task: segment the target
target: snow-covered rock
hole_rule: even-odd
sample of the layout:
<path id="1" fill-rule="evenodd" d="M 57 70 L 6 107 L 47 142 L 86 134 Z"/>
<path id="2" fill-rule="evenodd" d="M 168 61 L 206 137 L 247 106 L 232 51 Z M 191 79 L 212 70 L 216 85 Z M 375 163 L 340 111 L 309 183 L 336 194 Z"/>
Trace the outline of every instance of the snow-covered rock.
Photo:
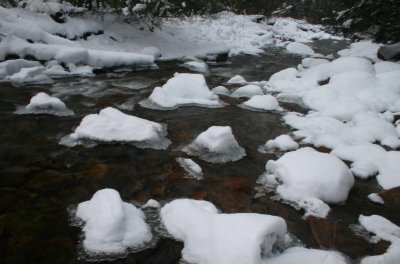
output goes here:
<path id="1" fill-rule="evenodd" d="M 266 167 L 267 172 L 259 178 L 258 182 L 267 188 L 275 185 L 277 194 L 283 199 L 296 206 L 305 210 L 307 215 L 315 215 L 321 217 L 326 217 L 330 209 L 326 203 L 340 203 L 345 201 L 354 183 L 353 175 L 344 162 L 332 155 L 318 152 L 310 148 L 302 148 L 295 151 L 289 152 L 285 154 L 276 161 L 268 160 Z"/>
<path id="2" fill-rule="evenodd" d="M 210 107 L 218 107 L 223 106 L 217 95 L 210 91 L 206 83 L 204 76 L 200 74 L 179 73 L 175 73 L 174 77 L 170 79 L 161 87 L 156 87 L 148 99 L 141 102 L 140 104 L 146 107 L 160 109 L 173 109 L 180 106 L 191 105 Z"/>
<path id="3" fill-rule="evenodd" d="M 286 69 L 285 69 L 273 74 L 269 79 L 269 81 L 280 80 L 292 80 L 296 78 L 297 76 L 297 70 L 294 68 L 288 68 Z"/>
<path id="4" fill-rule="evenodd" d="M 280 135 L 274 139 L 268 140 L 264 146 L 266 150 L 272 150 L 276 149 L 280 151 L 290 151 L 295 150 L 299 148 L 299 144 L 290 137 L 291 136 L 285 135 Z"/>
<path id="5" fill-rule="evenodd" d="M 307 45 L 302 43 L 296 42 L 290 42 L 286 47 L 287 52 L 300 55 L 307 56 L 313 56 L 315 53 L 313 49 Z"/>
<path id="6" fill-rule="evenodd" d="M 199 156 L 199 158 L 209 162 L 220 163 L 231 161 L 236 161 L 242 158 L 246 155 L 244 149 L 240 147 L 235 138 L 232 132 L 231 127 L 227 126 L 224 127 L 220 126 L 212 126 L 205 131 L 200 134 L 192 143 L 183 148 L 183 151 L 190 155 L 195 156 Z"/>
<path id="7" fill-rule="evenodd" d="M 74 112 L 67 108 L 65 104 L 59 99 L 55 97 L 50 96 L 44 92 L 40 92 L 31 98 L 29 104 L 23 108 L 17 110 L 16 113 L 19 114 L 47 114 L 59 116 L 65 116 L 74 115 Z"/>
<path id="8" fill-rule="evenodd" d="M 156 208 L 156 209 L 161 207 L 160 203 L 157 201 L 153 199 L 149 199 L 141 208 L 143 209 L 150 208 Z"/>
<path id="9" fill-rule="evenodd" d="M 19 72 L 21 69 L 26 68 L 38 67 L 41 66 L 40 62 L 34 61 L 30 61 L 22 59 L 17 59 L 15 60 L 8 60 L 0 63 L 0 78 L 5 78 L 6 76 L 10 76 L 14 74 Z"/>
<path id="10" fill-rule="evenodd" d="M 162 55 L 160 49 L 156 47 L 152 46 L 148 46 L 148 47 L 143 48 L 141 52 L 141 53 L 146 55 L 150 55 L 157 59 L 158 57 L 159 59 Z"/>
<path id="11" fill-rule="evenodd" d="M 378 196 L 380 195 L 376 193 L 372 193 L 368 195 L 368 199 L 375 203 L 382 204 L 384 204 L 384 199 L 383 201 L 382 197 Z"/>
<path id="12" fill-rule="evenodd" d="M 228 90 L 226 87 L 222 86 L 218 86 L 214 88 L 211 91 L 216 94 L 221 95 L 229 96 L 230 94 L 229 88 Z"/>
<path id="13" fill-rule="evenodd" d="M 246 213 L 228 214 L 219 214 L 217 209 L 212 203 L 205 201 L 199 201 L 187 199 L 179 199 L 166 204 L 161 210 L 161 219 L 168 232 L 176 239 L 184 242 L 184 248 L 182 251 L 182 259 L 188 263 L 217 264 L 248 264 L 261 263 L 262 258 L 273 255 L 284 243 L 286 232 L 286 226 L 285 221 L 281 218 L 276 216 Z"/>
<path id="14" fill-rule="evenodd" d="M 368 231 L 375 234 L 374 241 L 377 242 L 381 239 L 391 242 L 391 244 L 385 253 L 381 255 L 364 257 L 360 263 L 363 264 L 376 264 L 380 263 L 391 264 L 396 264 L 400 262 L 400 250 L 399 252 L 400 244 L 400 227 L 391 222 L 385 218 L 381 216 L 377 215 L 373 215 L 369 216 L 360 215 L 359 220 L 360 224 Z"/>
<path id="15" fill-rule="evenodd" d="M 257 95 L 253 96 L 248 100 L 242 103 L 240 106 L 246 108 L 253 110 L 262 110 L 266 111 L 277 110 L 282 110 L 277 100 L 274 96 L 270 95 Z"/>
<path id="16" fill-rule="evenodd" d="M 319 65 L 324 64 L 330 63 L 328 62 L 330 61 L 326 59 L 316 58 L 303 58 L 301 64 L 305 69 L 310 68 L 312 68 Z"/>
<path id="17" fill-rule="evenodd" d="M 344 57 L 361 57 L 369 59 L 375 62 L 379 60 L 377 56 L 377 55 L 379 48 L 383 45 L 375 43 L 371 41 L 359 41 L 361 42 L 356 42 L 351 44 L 349 49 L 345 49 L 338 52 L 339 56 Z"/>
<path id="18" fill-rule="evenodd" d="M 145 216 L 142 211 L 131 204 L 123 202 L 118 192 L 112 189 L 104 189 L 95 193 L 89 201 L 83 202 L 78 205 L 76 213 L 76 217 L 82 220 L 85 223 L 83 229 L 84 233 L 83 248 L 90 254 L 108 254 L 123 253 L 129 249 L 138 249 L 143 248 L 152 238 L 150 227 L 145 222 Z"/>
<path id="19" fill-rule="evenodd" d="M 201 61 L 187 61 L 189 62 L 185 62 L 182 66 L 187 68 L 193 71 L 203 73 L 208 73 L 209 71 L 208 66 L 205 62 Z"/>
<path id="20" fill-rule="evenodd" d="M 242 85 L 247 84 L 247 81 L 244 79 L 245 78 L 239 75 L 235 75 L 234 77 L 230 78 L 227 82 L 227 84 L 237 84 Z"/>
<path id="21" fill-rule="evenodd" d="M 233 97 L 239 98 L 240 97 L 245 97 L 250 98 L 256 95 L 263 95 L 263 91 L 261 87 L 257 85 L 251 84 L 244 86 L 237 89 L 232 92 L 230 96 Z"/>
<path id="22" fill-rule="evenodd" d="M 91 114 L 84 117 L 79 125 L 73 133 L 61 139 L 60 144 L 72 147 L 81 144 L 85 144 L 89 142 L 105 142 L 112 143 L 116 142 L 123 143 L 131 143 L 138 147 L 145 148 L 166 149 L 171 142 L 165 137 L 167 133 L 164 125 L 144 119 L 125 114 L 114 108 L 109 107 L 100 111 L 99 114 Z"/>
<path id="23" fill-rule="evenodd" d="M 14 85 L 19 86 L 31 84 L 50 84 L 54 82 L 53 80 L 43 73 L 46 69 L 42 66 L 36 66 L 38 67 L 23 68 L 18 72 L 6 77 L 5 80 L 9 81 Z"/>
<path id="24" fill-rule="evenodd" d="M 191 159 L 185 158 L 177 158 L 176 160 L 180 166 L 184 169 L 186 173 L 190 178 L 194 178 L 195 179 L 200 180 L 204 179 L 203 172 L 200 166 Z"/>

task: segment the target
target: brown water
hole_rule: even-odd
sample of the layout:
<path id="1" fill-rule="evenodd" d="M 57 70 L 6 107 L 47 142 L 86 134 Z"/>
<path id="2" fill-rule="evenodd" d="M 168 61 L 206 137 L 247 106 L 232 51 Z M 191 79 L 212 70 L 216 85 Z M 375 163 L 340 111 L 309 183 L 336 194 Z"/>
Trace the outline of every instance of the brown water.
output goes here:
<path id="1" fill-rule="evenodd" d="M 59 80 L 53 85 L 14 87 L 7 83 L 0 83 L 0 263 L 85 263 L 78 253 L 81 229 L 70 225 L 67 209 L 90 198 L 98 189 L 113 188 L 119 191 L 124 200 L 142 204 L 151 198 L 161 201 L 167 201 L 175 198 L 186 197 L 211 201 L 223 212 L 255 212 L 277 215 L 286 218 L 289 231 L 308 247 L 318 247 L 310 228 L 310 220 L 302 219 L 303 212 L 276 201 L 269 199 L 270 195 L 254 198 L 257 178 L 264 172 L 266 160 L 278 158 L 273 154 L 262 154 L 256 149 L 270 139 L 291 130 L 281 122 L 281 113 L 269 112 L 254 112 L 242 109 L 233 104 L 220 109 L 212 109 L 196 107 L 183 107 L 170 111 L 157 111 L 143 108 L 136 103 L 147 97 L 156 85 L 162 85 L 176 72 L 188 72 L 185 68 L 179 67 L 180 62 L 159 62 L 160 70 L 115 74 L 100 74 L 93 78 L 76 78 Z M 127 113 L 168 125 L 168 137 L 174 143 L 166 150 L 139 149 L 129 145 L 101 145 L 91 148 L 80 147 L 70 148 L 58 145 L 60 138 L 72 132 L 86 114 L 95 113 L 108 106 L 116 106 L 127 102 L 135 103 L 133 110 L 123 110 Z M 358 214 L 380 214 L 399 224 L 400 218 L 394 210 L 371 203 L 365 198 L 369 193 L 378 191 L 375 180 L 357 181 L 346 205 L 334 206 L 329 217 L 340 231 L 334 243 L 326 243 L 325 247 L 336 248 L 348 255 L 354 260 L 364 255 L 383 252 L 385 245 L 371 245 L 351 231 L 349 225 L 357 223 Z M 238 143 L 246 149 L 247 156 L 237 162 L 222 164 L 213 164 L 194 159 L 203 169 L 205 180 L 201 181 L 186 178 L 183 169 L 174 161 L 178 157 L 186 157 L 178 148 L 190 142 L 199 134 L 212 125 L 231 126 Z M 219 85 L 238 73 L 251 81 L 267 80 L 271 74 L 288 67 L 297 65 L 302 58 L 287 54 L 278 49 L 268 49 L 266 54 L 258 56 L 238 56 L 230 59 L 230 64 L 212 68 L 206 79 L 210 88 Z M 26 105 L 31 97 L 41 91 L 57 95 L 77 115 L 70 117 L 58 117 L 43 115 L 13 115 L 17 105 Z M 154 248 L 129 254 L 126 258 L 110 261 L 114 263 L 178 263 L 183 244 L 163 237 Z M 342 48 L 344 44 L 326 41 L 315 43 L 316 50 L 328 54 Z M 295 105 L 282 104 L 287 110 L 306 111 Z"/>

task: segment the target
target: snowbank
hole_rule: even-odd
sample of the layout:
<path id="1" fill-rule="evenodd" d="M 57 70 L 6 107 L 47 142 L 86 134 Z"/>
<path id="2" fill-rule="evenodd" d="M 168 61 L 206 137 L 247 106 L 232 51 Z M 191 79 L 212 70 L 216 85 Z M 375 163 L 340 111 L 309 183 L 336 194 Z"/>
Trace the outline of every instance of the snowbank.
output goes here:
<path id="1" fill-rule="evenodd" d="M 162 87 L 156 87 L 147 100 L 140 102 L 141 105 L 145 107 L 160 109 L 174 109 L 180 106 L 191 105 L 210 107 L 218 107 L 223 106 L 217 95 L 210 91 L 206 83 L 204 76 L 200 74 L 179 73 L 175 73 L 173 78 L 169 79 Z"/>
<path id="2" fill-rule="evenodd" d="M 330 209 L 326 203 L 339 203 L 344 202 L 347 198 L 348 194 L 354 183 L 354 178 L 347 166 L 339 159 L 332 155 L 318 152 L 310 148 L 301 148 L 301 149 L 287 153 L 276 161 L 268 160 L 266 167 L 267 172 L 259 178 L 258 182 L 268 188 L 273 185 L 277 186 L 276 192 L 283 199 L 296 206 L 305 210 L 307 215 L 313 215 L 321 217 L 326 217 Z"/>
<path id="3" fill-rule="evenodd" d="M 356 42 L 351 44 L 349 49 L 345 49 L 338 52 L 339 56 L 344 57 L 361 57 L 369 59 L 375 62 L 379 61 L 378 56 L 377 58 L 378 51 L 382 44 L 373 43 L 372 41 L 359 41 L 361 42 Z"/>
<path id="4" fill-rule="evenodd" d="M 269 215 L 237 213 L 239 214 L 218 214 L 218 211 L 212 203 L 205 201 L 199 201 L 187 199 L 179 199 L 166 204 L 161 210 L 161 215 L 162 221 L 168 232 L 176 239 L 184 242 L 184 248 L 182 251 L 182 256 L 183 260 L 189 263 L 194 263 L 211 264 L 215 263 L 224 264 L 247 264 L 261 263 L 262 257 L 272 256 L 279 247 L 283 245 L 286 232 L 286 225 L 284 220 L 279 217 Z"/>
<path id="5" fill-rule="evenodd" d="M 148 120 L 125 114 L 114 108 L 110 107 L 100 110 L 99 114 L 91 114 L 84 117 L 79 125 L 75 130 L 75 132 L 61 139 L 60 144 L 72 147 L 78 145 L 88 143 L 88 141 L 114 143 L 112 142 L 127 143 L 131 143 L 138 147 L 145 148 L 163 149 L 167 148 L 170 142 L 165 136 L 167 134 L 165 126 Z"/>
<path id="6" fill-rule="evenodd" d="M 23 108 L 16 111 L 17 114 L 47 114 L 59 116 L 65 116 L 74 115 L 74 112 L 67 108 L 65 104 L 59 99 L 55 97 L 50 96 L 43 92 L 41 92 L 31 98 L 29 104 Z"/>
<path id="7" fill-rule="evenodd" d="M 220 163 L 231 161 L 235 161 L 239 160 L 245 156 L 245 150 L 241 147 L 240 147 L 232 133 L 232 129 L 228 126 L 224 127 L 218 126 L 212 126 L 205 131 L 200 134 L 194 141 L 187 146 L 183 148 L 183 151 L 187 153 L 188 155 L 199 156 L 199 158 L 209 162 Z"/>
<path id="8" fill-rule="evenodd" d="M 390 246 L 387 250 L 385 254 L 374 256 L 365 257 L 361 260 L 361 264 L 370 264 L 379 263 L 392 264 L 396 264 L 400 262 L 400 250 L 399 252 L 400 244 L 400 227 L 394 224 L 388 220 L 383 217 L 378 215 L 374 215 L 368 216 L 360 215 L 359 220 L 360 224 L 368 231 L 375 234 L 374 241 L 377 242 L 381 239 L 391 242 Z"/>
<path id="9" fill-rule="evenodd" d="M 83 230 L 85 235 L 83 242 L 84 249 L 90 254 L 103 253 L 108 254 L 123 253 L 129 249 L 142 249 L 152 238 L 150 227 L 145 222 L 145 216 L 141 210 L 137 209 L 134 205 L 123 202 L 118 192 L 112 189 L 104 189 L 95 193 L 90 200 L 79 204 L 75 215 L 84 222 Z"/>
<path id="10" fill-rule="evenodd" d="M 5 78 L 6 76 L 10 76 L 14 74 L 19 72 L 21 69 L 26 68 L 38 67 L 42 65 L 39 62 L 35 61 L 30 61 L 22 59 L 18 59 L 14 60 L 10 60 L 6 61 L 0 63 L 0 78 Z"/>
<path id="11" fill-rule="evenodd" d="M 13 85 L 18 86 L 26 85 L 31 84 L 50 84 L 54 82 L 53 80 L 43 73 L 45 69 L 42 65 L 37 67 L 23 68 L 18 72 L 6 77 L 5 80 L 10 81 Z"/>

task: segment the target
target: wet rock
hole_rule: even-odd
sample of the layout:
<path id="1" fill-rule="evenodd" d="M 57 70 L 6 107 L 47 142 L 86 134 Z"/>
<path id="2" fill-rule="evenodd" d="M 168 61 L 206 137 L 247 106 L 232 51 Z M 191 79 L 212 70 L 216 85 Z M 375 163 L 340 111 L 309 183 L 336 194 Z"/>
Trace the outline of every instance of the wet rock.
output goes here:
<path id="1" fill-rule="evenodd" d="M 155 186 L 151 189 L 150 194 L 153 196 L 163 196 L 166 190 L 166 186 L 164 185 L 157 185 L 159 186 Z"/>
<path id="2" fill-rule="evenodd" d="M 192 199 L 199 200 L 204 200 L 206 198 L 207 194 L 207 193 L 203 191 L 200 191 L 193 193 L 191 197 Z"/>
<path id="3" fill-rule="evenodd" d="M 386 190 L 378 194 L 384 201 L 385 202 L 385 206 L 394 207 L 392 208 L 400 209 L 400 187 L 396 187 L 388 190 Z"/>
<path id="4" fill-rule="evenodd" d="M 336 223 L 328 219 L 315 217 L 311 215 L 308 219 L 308 220 L 312 235 L 317 244 L 321 247 L 328 248 L 336 248 L 336 236 L 337 236 L 336 232 L 337 228 Z"/>
<path id="5" fill-rule="evenodd" d="M 0 186 L 19 186 L 23 184 L 27 179 L 28 174 L 29 175 L 30 171 L 29 169 L 21 166 L 15 166 L 2 170 L 0 173 Z"/>
<path id="6" fill-rule="evenodd" d="M 252 200 L 251 196 L 241 192 L 235 192 L 222 188 L 220 189 L 214 190 L 208 193 L 208 199 L 224 212 L 230 213 L 243 212 L 250 212 L 251 200 Z"/>
<path id="7" fill-rule="evenodd" d="M 55 171 L 47 170 L 36 174 L 28 183 L 27 186 L 31 190 L 43 193 L 63 190 L 65 188 L 70 185 L 72 181 L 72 177 L 70 175 L 66 175 Z"/>
<path id="8" fill-rule="evenodd" d="M 253 188 L 250 187 L 247 182 L 243 177 L 229 177 L 225 179 L 224 179 L 223 183 L 222 183 L 224 187 L 228 189 L 233 191 L 238 190 L 248 194 L 250 194 L 253 192 Z"/>
<path id="9" fill-rule="evenodd" d="M 393 61 L 395 62 L 400 60 L 400 42 L 395 44 L 389 45 L 385 45 L 379 48 L 378 53 L 378 58 L 387 61 Z"/>

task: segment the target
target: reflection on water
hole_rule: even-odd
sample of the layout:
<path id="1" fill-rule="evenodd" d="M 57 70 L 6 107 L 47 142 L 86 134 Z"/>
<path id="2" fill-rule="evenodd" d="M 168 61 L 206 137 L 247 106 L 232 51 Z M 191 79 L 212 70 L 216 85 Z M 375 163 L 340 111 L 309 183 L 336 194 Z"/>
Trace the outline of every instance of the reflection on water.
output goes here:
<path id="1" fill-rule="evenodd" d="M 359 213 L 375 213 L 391 217 L 392 222 L 400 222 L 391 209 L 370 203 L 366 198 L 369 193 L 377 191 L 375 180 L 358 181 L 346 205 L 333 207 L 333 214 L 328 218 L 336 222 L 341 235 L 324 244 L 316 238 L 328 240 L 310 227 L 317 226 L 322 230 L 328 225 L 316 220 L 305 220 L 300 217 L 304 214 L 282 203 L 269 199 L 269 195 L 254 198 L 257 177 L 263 173 L 267 159 L 276 159 L 275 154 L 261 153 L 256 150 L 269 139 L 291 130 L 281 122 L 281 112 L 255 112 L 242 109 L 234 105 L 213 109 L 194 107 L 184 107 L 169 111 L 160 111 L 143 108 L 136 103 L 148 96 L 154 87 L 163 84 L 177 72 L 189 72 L 186 68 L 178 67 L 179 62 L 159 62 L 160 69 L 132 73 L 100 74 L 94 78 L 60 79 L 53 85 L 13 87 L 6 83 L 0 83 L 0 215 L 0 263 L 81 263 L 85 261 L 78 258 L 77 250 L 80 234 L 80 228 L 70 226 L 67 208 L 89 199 L 98 189 L 113 188 L 119 191 L 124 200 L 142 204 L 151 198 L 164 202 L 174 198 L 185 197 L 209 200 L 224 212 L 256 212 L 277 215 L 285 218 L 290 232 L 299 238 L 308 246 L 331 245 L 353 258 L 374 252 L 378 255 L 386 247 L 370 245 L 361 238 L 355 237 L 347 226 L 356 223 Z M 130 145 L 98 145 L 92 148 L 81 147 L 69 148 L 58 144 L 60 139 L 74 130 L 84 115 L 97 112 L 108 106 L 118 107 L 127 113 L 161 123 L 168 124 L 168 137 L 173 142 L 167 150 L 140 149 Z M 203 170 L 205 180 L 199 181 L 186 177 L 183 169 L 175 160 L 179 157 L 188 157 L 178 149 L 192 141 L 197 135 L 213 125 L 231 126 L 239 145 L 245 148 L 247 155 L 241 160 L 224 164 L 208 163 L 193 157 Z M 277 49 L 269 49 L 264 55 L 231 57 L 231 63 L 221 67 L 212 67 L 207 79 L 210 88 L 220 85 L 238 73 L 250 81 L 267 80 L 273 73 L 299 63 L 301 58 L 286 54 Z M 53 94 L 63 100 L 77 115 L 69 117 L 59 117 L 40 115 L 13 115 L 17 105 L 26 105 L 32 96 L 41 91 Z M 154 248 L 130 254 L 126 258 L 112 261 L 112 263 L 177 263 L 180 257 L 181 243 L 163 237 Z M 327 54 L 337 49 L 338 44 L 324 41 L 320 46 L 326 48 L 320 52 Z M 299 111 L 305 111 L 296 105 L 284 104 L 284 108 Z M 236 100 L 227 100 L 234 104 Z"/>

